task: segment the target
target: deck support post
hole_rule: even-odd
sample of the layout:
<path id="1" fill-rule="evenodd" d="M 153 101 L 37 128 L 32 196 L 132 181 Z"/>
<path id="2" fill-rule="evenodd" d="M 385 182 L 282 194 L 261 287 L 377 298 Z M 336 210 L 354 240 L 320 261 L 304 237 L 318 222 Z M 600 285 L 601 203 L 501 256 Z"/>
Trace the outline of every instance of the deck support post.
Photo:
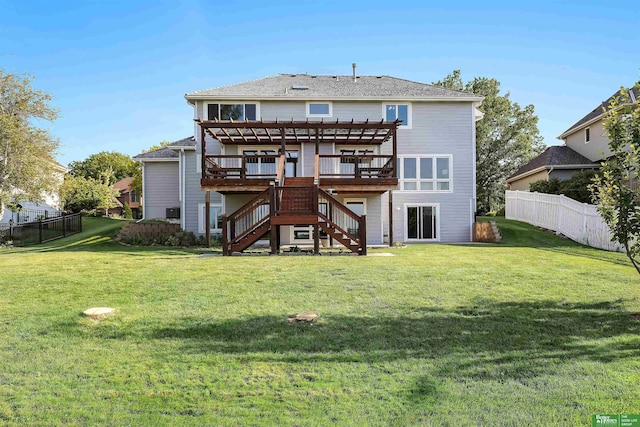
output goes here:
<path id="1" fill-rule="evenodd" d="M 271 255 L 275 255 L 279 252 L 278 237 L 275 229 L 279 226 L 274 226 L 272 221 L 276 214 L 276 201 L 277 199 L 275 182 L 272 182 L 271 189 L 269 208 L 270 210 L 269 215 L 271 223 L 269 232 L 270 236 L 270 251 Z"/>
<path id="2" fill-rule="evenodd" d="M 205 194 L 205 243 L 206 247 L 210 248 L 210 220 L 211 220 L 210 215 L 210 191 L 206 191 Z M 185 215 L 185 213 L 181 211 L 181 215 Z"/>
<path id="3" fill-rule="evenodd" d="M 319 225 L 317 222 L 313 225 L 314 249 L 314 254 L 319 256 L 320 252 Z"/>
<path id="4" fill-rule="evenodd" d="M 389 240 L 389 247 L 392 247 L 394 242 L 393 241 L 393 216 L 394 212 L 393 207 L 393 191 L 389 189 L 389 204 L 388 208 L 389 224 L 388 236 Z"/>
<path id="5" fill-rule="evenodd" d="M 226 215 L 222 215 L 222 246 L 223 256 L 227 256 L 231 254 L 228 251 L 228 219 Z"/>

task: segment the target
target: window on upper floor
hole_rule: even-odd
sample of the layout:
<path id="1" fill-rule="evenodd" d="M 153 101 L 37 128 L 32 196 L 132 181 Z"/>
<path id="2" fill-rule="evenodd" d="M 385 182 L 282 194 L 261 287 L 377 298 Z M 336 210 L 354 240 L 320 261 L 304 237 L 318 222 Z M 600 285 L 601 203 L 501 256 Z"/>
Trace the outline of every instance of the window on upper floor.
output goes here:
<path id="1" fill-rule="evenodd" d="M 399 189 L 405 191 L 451 192 L 453 190 L 451 169 L 452 161 L 452 157 L 448 155 L 446 156 L 415 156 L 399 157 L 398 164 Z"/>
<path id="2" fill-rule="evenodd" d="M 131 200 L 131 202 L 139 202 L 140 200 L 139 196 L 136 191 L 132 190 L 130 194 Z"/>
<path id="3" fill-rule="evenodd" d="M 306 117 L 332 117 L 332 102 L 307 102 L 306 107 Z"/>
<path id="4" fill-rule="evenodd" d="M 588 126 L 585 130 L 585 144 L 590 142 L 590 129 Z"/>
<path id="5" fill-rule="evenodd" d="M 220 120 L 257 120 L 257 113 L 258 105 L 254 103 L 240 103 L 238 104 L 207 104 L 207 119 L 212 120 L 216 118 Z"/>
<path id="6" fill-rule="evenodd" d="M 397 120 L 401 120 L 400 128 L 411 128 L 412 123 L 411 120 L 411 104 L 384 104 L 384 117 L 387 122 L 391 122 Z"/>

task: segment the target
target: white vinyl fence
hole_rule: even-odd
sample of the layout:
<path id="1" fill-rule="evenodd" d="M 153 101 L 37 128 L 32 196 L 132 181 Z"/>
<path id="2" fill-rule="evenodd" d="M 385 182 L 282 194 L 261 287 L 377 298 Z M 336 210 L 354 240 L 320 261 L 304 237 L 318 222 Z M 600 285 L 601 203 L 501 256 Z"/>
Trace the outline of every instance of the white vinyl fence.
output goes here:
<path id="1" fill-rule="evenodd" d="M 595 205 L 581 203 L 562 195 L 554 195 L 534 192 L 518 191 L 506 191 L 505 202 L 506 200 L 505 213 L 506 218 L 526 222 L 533 225 L 552 230 L 582 244 L 611 251 L 621 251 L 622 249 L 617 243 L 611 242 L 611 234 L 606 224 L 598 212 Z"/>

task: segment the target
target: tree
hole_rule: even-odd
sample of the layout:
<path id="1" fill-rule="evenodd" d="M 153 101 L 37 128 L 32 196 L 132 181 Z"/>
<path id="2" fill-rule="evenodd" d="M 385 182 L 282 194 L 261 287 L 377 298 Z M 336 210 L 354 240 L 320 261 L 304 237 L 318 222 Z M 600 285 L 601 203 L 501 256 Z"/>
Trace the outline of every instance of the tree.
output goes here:
<path id="1" fill-rule="evenodd" d="M 71 174 L 77 177 L 90 178 L 101 181 L 109 186 L 120 180 L 127 177 L 132 176 L 135 170 L 136 164 L 128 155 L 116 152 L 108 152 L 104 151 L 99 153 L 91 155 L 82 161 L 74 161 L 69 164 Z"/>
<path id="2" fill-rule="evenodd" d="M 484 97 L 480 110 L 484 113 L 484 117 L 476 123 L 476 169 L 477 209 L 490 211 L 494 204 L 502 204 L 504 200 L 505 180 L 521 166 L 541 152 L 544 147 L 537 126 L 538 118 L 534 113 L 534 105 L 528 105 L 523 108 L 517 103 L 510 100 L 510 93 L 500 95 L 500 84 L 495 78 L 477 77 L 466 83 L 462 81 L 459 70 L 454 70 L 452 74 L 433 84 L 457 90 L 464 90 Z"/>
<path id="3" fill-rule="evenodd" d="M 118 190 L 107 184 L 93 178 L 76 177 L 72 175 L 68 174 L 61 188 L 61 200 L 63 201 L 65 208 L 74 212 L 91 211 L 98 209 L 105 209 L 106 212 L 109 209 L 117 206 L 117 200 L 116 198 L 119 194 Z"/>
<path id="4" fill-rule="evenodd" d="M 33 77 L 26 75 L 18 75 L 0 70 L 0 218 L 4 213 L 5 205 L 12 200 L 18 204 L 20 200 L 37 201 L 42 199 L 44 194 L 55 191 L 58 181 L 55 177 L 57 173 L 55 157 L 59 144 L 57 140 L 51 136 L 47 130 L 35 126 L 32 122 L 35 118 L 53 122 L 57 117 L 57 110 L 49 105 L 52 99 L 49 94 L 32 88 Z"/>
<path id="5" fill-rule="evenodd" d="M 629 95 L 629 89 L 621 88 L 620 95 L 614 99 L 605 111 L 604 127 L 609 139 L 609 149 L 612 153 L 611 157 L 602 163 L 602 168 L 595 178 L 591 188 L 600 213 L 613 235 L 612 240 L 620 244 L 636 270 L 640 273 L 640 208 L 638 204 L 640 197 L 640 189 L 638 185 L 638 178 L 640 174 L 640 100 L 632 100 Z M 635 87 L 640 90 L 640 82 Z"/>
<path id="6" fill-rule="evenodd" d="M 133 216 L 132 211 L 130 206 L 126 201 L 123 206 L 123 217 L 126 219 L 133 219 Z"/>

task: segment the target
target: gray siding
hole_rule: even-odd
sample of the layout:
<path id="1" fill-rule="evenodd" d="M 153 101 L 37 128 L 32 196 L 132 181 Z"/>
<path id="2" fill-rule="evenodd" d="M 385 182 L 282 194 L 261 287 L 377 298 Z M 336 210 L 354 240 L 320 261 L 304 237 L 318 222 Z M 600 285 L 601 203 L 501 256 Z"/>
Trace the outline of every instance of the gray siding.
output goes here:
<path id="1" fill-rule="evenodd" d="M 442 242 L 470 241 L 474 207 L 474 159 L 473 145 L 475 124 L 473 108 L 471 102 L 412 102 L 412 129 L 398 129 L 398 155 L 428 155 L 439 154 L 452 155 L 453 193 L 434 193 L 393 191 L 393 241 L 403 241 L 405 234 L 404 220 L 406 205 L 431 203 L 439 204 L 440 226 L 439 235 Z M 198 233 L 198 203 L 204 203 L 204 192 L 200 191 L 200 172 L 196 172 L 195 163 L 196 153 L 186 155 L 186 205 L 185 214 L 186 228 Z M 388 195 L 367 195 L 368 241 L 372 244 L 382 243 L 388 233 Z M 383 102 L 347 102 L 333 101 L 333 120 L 381 120 L 383 112 Z M 306 120 L 306 103 L 298 101 L 266 101 L 260 103 L 259 115 L 266 120 Z M 313 169 L 315 148 L 312 143 L 301 147 L 302 176 L 313 176 Z M 228 215 L 253 196 L 230 196 L 225 198 L 224 210 Z M 213 140 L 207 139 L 208 153 L 221 153 L 221 147 Z M 204 117 L 204 102 L 197 101 L 195 111 L 196 117 Z M 386 143 L 380 148 L 383 154 L 392 152 L 392 143 Z M 321 153 L 331 153 L 334 149 L 333 145 L 321 145 Z M 237 153 L 236 147 L 225 147 L 225 154 Z M 195 135 L 199 146 L 200 131 L 196 124 Z M 599 132 L 592 127 L 592 140 Z M 212 202 L 220 199 L 220 195 L 212 195 Z M 335 152 L 339 153 L 340 147 L 335 147 Z"/>
<path id="2" fill-rule="evenodd" d="M 201 190 L 200 184 L 201 174 L 198 168 L 197 162 L 200 158 L 195 151 L 185 151 L 183 159 L 184 159 L 186 168 L 184 172 L 185 182 L 185 207 L 184 220 L 185 218 L 184 228 L 197 234 L 201 234 L 199 228 L 199 204 L 205 204 L 205 192 Z M 211 204 L 222 204 L 222 198 L 221 193 L 211 192 Z"/>
<path id="3" fill-rule="evenodd" d="M 597 161 L 609 157 L 611 153 L 608 147 L 608 137 L 605 135 L 602 120 L 590 125 L 590 142 L 585 144 L 585 129 L 581 129 L 569 136 L 565 139 L 565 144 L 570 148 L 592 161 Z"/>
<path id="4" fill-rule="evenodd" d="M 145 219 L 166 218 L 166 208 L 180 207 L 179 192 L 179 169 L 177 160 L 169 162 L 148 162 L 144 164 L 144 175 L 143 179 L 145 184 L 144 205 L 143 210 Z"/>
<path id="5" fill-rule="evenodd" d="M 440 242 L 461 242 L 471 240 L 471 225 L 473 220 L 474 170 L 475 159 L 472 151 L 473 132 L 475 125 L 472 105 L 468 103 L 413 103 L 413 129 L 401 129 L 398 133 L 398 155 L 431 154 L 449 154 L 453 155 L 452 176 L 453 193 L 434 193 L 393 191 L 393 241 L 405 241 L 405 213 L 407 205 L 424 203 L 439 204 L 440 212 Z"/>

